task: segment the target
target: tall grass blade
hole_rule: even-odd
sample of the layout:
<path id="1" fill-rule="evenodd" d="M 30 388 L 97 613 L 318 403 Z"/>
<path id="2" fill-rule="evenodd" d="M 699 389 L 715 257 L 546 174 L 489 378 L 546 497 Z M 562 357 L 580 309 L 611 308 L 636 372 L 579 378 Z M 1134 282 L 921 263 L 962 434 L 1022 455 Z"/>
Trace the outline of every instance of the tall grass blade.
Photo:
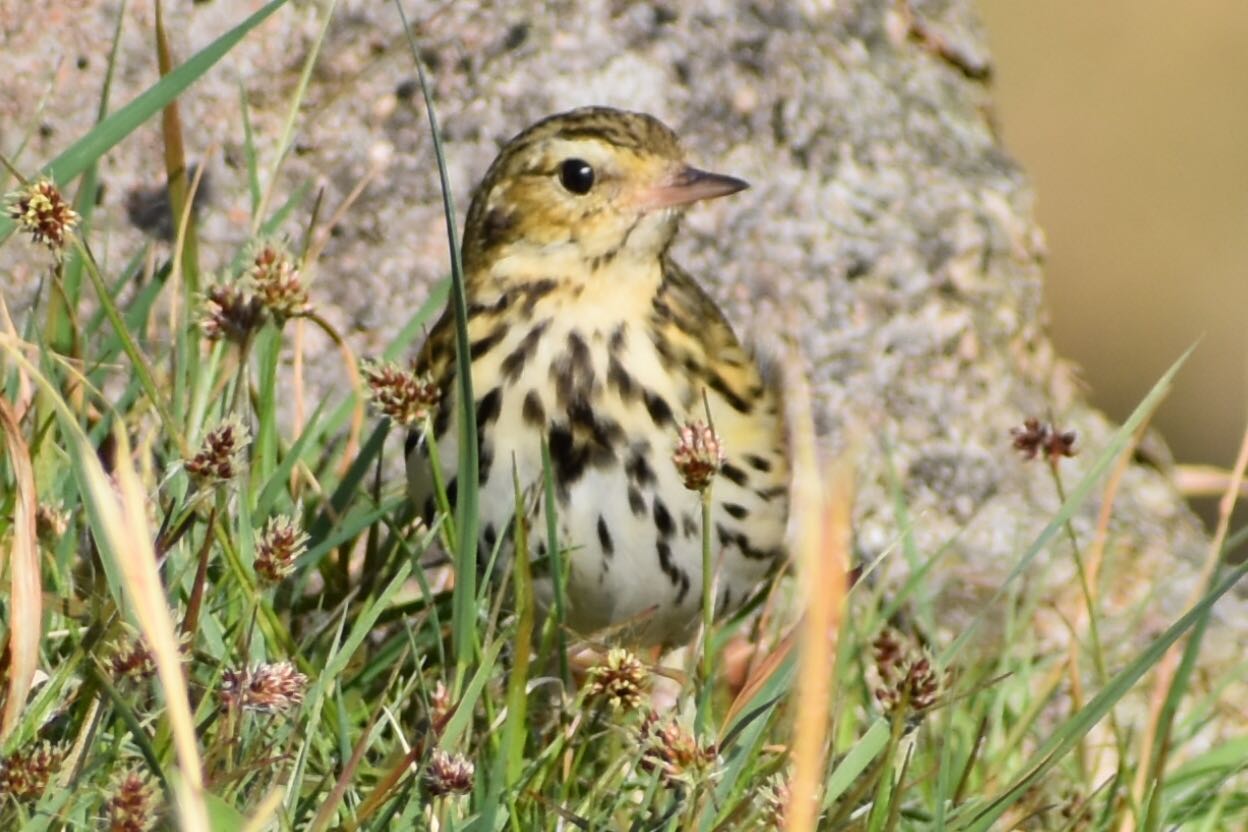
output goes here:
<path id="1" fill-rule="evenodd" d="M 422 90 L 438 167 L 451 266 L 451 299 L 456 331 L 458 440 L 459 452 L 456 507 L 456 577 L 453 613 L 453 642 L 457 665 L 457 681 L 461 680 L 476 650 L 476 591 L 478 492 L 478 440 L 468 336 L 467 304 L 454 207 L 441 137 L 431 91 L 420 55 L 400 0 L 395 0 Z"/>

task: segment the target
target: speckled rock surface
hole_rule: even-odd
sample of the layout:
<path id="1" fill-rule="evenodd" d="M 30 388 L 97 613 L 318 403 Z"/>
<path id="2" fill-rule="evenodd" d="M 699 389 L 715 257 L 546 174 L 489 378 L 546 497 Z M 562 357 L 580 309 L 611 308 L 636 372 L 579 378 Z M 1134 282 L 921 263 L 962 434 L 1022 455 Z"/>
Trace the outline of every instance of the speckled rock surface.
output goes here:
<path id="1" fill-rule="evenodd" d="M 1058 505 L 1054 484 L 1041 463 L 1024 464 L 1010 449 L 1009 429 L 1031 414 L 1079 431 L 1080 455 L 1062 466 L 1068 488 L 1076 482 L 1115 428 L 1084 403 L 1076 381 L 1046 340 L 1041 295 L 1043 238 L 1033 219 L 1030 186 L 993 131 L 987 47 L 967 0 L 923 0 L 908 13 L 892 2 L 633 2 L 409 3 L 439 105 L 461 217 L 470 191 L 503 140 L 547 113 L 594 102 L 653 112 L 674 126 L 700 164 L 751 180 L 752 190 L 694 211 L 676 246 L 681 262 L 706 280 L 735 321 L 765 345 L 789 318 L 797 319 L 830 449 L 852 451 L 857 469 L 856 546 L 864 559 L 887 553 L 884 572 L 895 577 L 903 568 L 883 449 L 888 444 L 907 499 L 921 557 L 946 549 L 929 585 L 949 636 L 977 611 Z M 374 353 L 396 333 L 448 264 L 435 165 L 410 58 L 393 4 L 352 0 L 338 4 L 296 128 L 294 148 L 275 186 L 274 205 L 309 181 L 331 213 L 366 175 L 374 176 L 327 244 L 312 286 L 315 302 L 361 355 Z M 190 154 L 211 170 L 214 198 L 205 212 L 201 246 L 206 267 L 219 267 L 248 237 L 249 219 L 239 95 L 246 94 L 267 174 L 303 61 L 315 42 L 323 10 L 310 3 L 291 3 L 249 37 L 181 101 Z M 91 124 L 118 3 L 79 0 L 33 20 L 16 0 L 0 0 L 0 145 L 9 156 L 31 135 L 17 162 L 28 170 L 64 147 Z M 1182 611 L 1208 543 L 1168 480 L 1152 466 L 1132 465 L 1118 497 L 1106 558 L 1104 639 L 1116 648 L 1114 664 Z M 108 234 L 98 248 L 113 263 L 129 258 L 144 238 L 126 222 L 126 193 L 161 181 L 159 125 L 151 123 L 109 154 L 101 173 L 107 188 L 97 225 Z M 261 5 L 248 0 L 171 3 L 167 15 L 176 54 L 184 58 Z M 150 4 L 135 3 L 127 10 L 114 103 L 122 103 L 155 80 Z M 1079 600 L 1068 545 L 1060 536 L 1027 578 L 1043 609 L 1074 609 Z M 29 310 L 38 280 L 37 261 L 13 243 L 0 250 L 0 279 L 11 307 Z M 336 351 L 309 334 L 309 382 L 328 391 L 344 378 Z M 1073 526 L 1084 546 L 1092 537 L 1099 501 L 1092 498 Z M 1068 639 L 1056 613 L 1035 619 L 1039 641 Z M 1228 597 L 1220 607 L 1226 626 L 1243 628 L 1243 600 Z M 312 207 L 309 197 L 283 231 L 296 238 Z"/>

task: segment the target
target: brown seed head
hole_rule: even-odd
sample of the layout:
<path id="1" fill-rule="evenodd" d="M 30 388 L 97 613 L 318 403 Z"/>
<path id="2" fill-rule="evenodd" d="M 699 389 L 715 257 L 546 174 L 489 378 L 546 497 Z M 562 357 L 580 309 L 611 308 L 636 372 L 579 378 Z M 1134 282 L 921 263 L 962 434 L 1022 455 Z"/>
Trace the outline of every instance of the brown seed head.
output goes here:
<path id="1" fill-rule="evenodd" d="M 105 803 L 104 813 L 109 832 L 147 832 L 154 827 L 157 819 L 156 802 L 157 788 L 150 778 L 138 772 L 132 771 L 122 774 L 113 786 Z"/>
<path id="2" fill-rule="evenodd" d="M 6 195 L 7 211 L 10 218 L 16 221 L 21 228 L 29 233 L 35 243 L 42 244 L 59 253 L 65 245 L 67 234 L 78 224 L 79 216 L 64 199 L 54 183 L 46 179 L 42 179 Z"/>
<path id="3" fill-rule="evenodd" d="M 471 791 L 474 783 L 475 768 L 472 762 L 463 756 L 457 754 L 453 755 L 441 749 L 435 749 L 431 754 L 424 777 L 425 788 L 429 797 L 436 798 L 453 794 L 463 794 Z"/>
<path id="4" fill-rule="evenodd" d="M 687 489 L 703 492 L 709 485 L 724 463 L 725 457 L 723 444 L 712 427 L 700 421 L 687 422 L 680 430 L 676 447 L 672 458 Z"/>
<path id="5" fill-rule="evenodd" d="M 302 702 L 308 679 L 306 675 L 296 670 L 292 662 L 262 663 L 252 670 L 245 669 L 239 670 L 227 669 L 223 674 L 218 696 L 223 707 L 229 709 L 252 710 L 270 714 L 291 709 Z"/>
<path id="6" fill-rule="evenodd" d="M 306 289 L 302 284 L 299 270 L 287 251 L 279 245 L 269 242 L 261 245 L 256 251 L 246 276 L 251 285 L 260 304 L 272 315 L 279 327 L 289 318 L 302 316 L 310 311 L 309 297 Z"/>
<path id="7" fill-rule="evenodd" d="M 0 797 L 7 795 L 19 800 L 36 800 L 42 795 L 50 779 L 59 769 L 65 753 L 62 747 L 43 741 L 26 748 L 19 748 L 0 761 Z"/>
<path id="8" fill-rule="evenodd" d="M 270 519 L 256 541 L 256 552 L 254 566 L 256 572 L 264 582 L 275 584 L 287 577 L 294 569 L 295 561 L 307 550 L 308 536 L 302 529 L 297 518 L 300 512 L 298 508 L 293 516 L 277 516 Z"/>
<path id="9" fill-rule="evenodd" d="M 365 362 L 361 368 L 367 382 L 374 408 L 397 424 L 408 427 L 420 425 L 440 399 L 440 391 L 429 374 L 419 374 L 412 370 L 404 370 L 394 363 Z"/>
<path id="10" fill-rule="evenodd" d="M 207 434 L 200 449 L 186 464 L 186 470 L 195 480 L 208 484 L 226 482 L 233 479 L 243 469 L 245 448 L 250 442 L 249 430 L 237 419 L 231 416 Z"/>
<path id="11" fill-rule="evenodd" d="M 37 537 L 42 544 L 49 548 L 54 548 L 67 531 L 70 518 L 69 513 L 58 503 L 40 503 L 37 507 L 35 516 Z"/>
<path id="12" fill-rule="evenodd" d="M 199 326 L 209 340 L 228 340 L 242 344 L 264 323 L 266 310 L 260 299 L 240 281 L 222 281 L 209 286 L 204 293 Z"/>
<path id="13" fill-rule="evenodd" d="M 902 708 L 908 713 L 922 713 L 934 705 L 941 691 L 941 679 L 930 658 L 915 643 L 890 628 L 881 632 L 872 644 L 874 662 L 871 682 L 876 700 L 885 712 L 891 714 Z"/>
<path id="14" fill-rule="evenodd" d="M 1034 418 L 1028 418 L 1021 427 L 1011 428 L 1012 445 L 1027 461 L 1042 455 L 1045 460 L 1053 464 L 1063 457 L 1072 457 L 1076 454 L 1075 445 L 1077 435 L 1075 431 L 1060 431 L 1050 424 L 1041 422 Z"/>
<path id="15" fill-rule="evenodd" d="M 114 644 L 108 663 L 109 669 L 113 680 L 118 683 L 125 681 L 136 682 L 149 679 L 157 672 L 153 655 L 140 635 L 132 634 L 129 638 Z"/>
<path id="16" fill-rule="evenodd" d="M 667 785 L 690 784 L 701 779 L 707 774 L 717 755 L 715 745 L 701 746 L 695 737 L 673 718 L 663 720 L 651 710 L 647 715 L 638 732 L 638 738 L 642 753 L 640 764 L 643 771 L 658 771 Z"/>
<path id="17" fill-rule="evenodd" d="M 586 688 L 587 696 L 594 700 L 604 700 L 615 712 L 622 709 L 635 710 L 642 706 L 649 684 L 649 675 L 645 667 L 635 655 L 623 648 L 613 648 L 608 653 L 604 661 L 591 668 L 588 674 Z"/>

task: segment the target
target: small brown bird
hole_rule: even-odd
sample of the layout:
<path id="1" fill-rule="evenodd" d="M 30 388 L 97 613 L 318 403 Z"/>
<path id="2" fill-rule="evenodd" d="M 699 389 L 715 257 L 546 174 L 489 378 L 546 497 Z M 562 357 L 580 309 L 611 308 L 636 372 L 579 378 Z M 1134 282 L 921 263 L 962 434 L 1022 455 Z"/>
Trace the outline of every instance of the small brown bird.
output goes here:
<path id="1" fill-rule="evenodd" d="M 526 129 L 506 145 L 475 192 L 464 229 L 463 256 L 480 451 L 479 484 L 483 558 L 501 541 L 503 563 L 511 552 L 509 528 L 516 504 L 512 461 L 531 508 L 531 541 L 539 602 L 548 605 L 552 591 L 546 553 L 541 439 L 549 443 L 555 486 L 558 530 L 567 565 L 567 624 L 584 635 L 623 623 L 617 636 L 633 643 L 675 645 L 690 638 L 701 610 L 701 521 L 699 495 L 685 486 L 672 458 L 682 424 L 705 415 L 704 395 L 726 458 L 712 489 L 712 535 L 717 573 L 716 613 L 738 607 L 784 557 L 788 474 L 778 396 L 712 300 L 668 255 L 681 215 L 691 203 L 742 191 L 745 181 L 689 167 L 674 132 L 651 116 L 594 106 L 552 116 Z M 454 326 L 449 307 L 431 333 L 417 360 L 417 372 L 428 373 L 442 394 L 432 421 L 443 479 L 453 495 L 457 460 Z M 409 493 L 428 520 L 434 513 L 433 486 L 425 442 L 409 440 Z"/>

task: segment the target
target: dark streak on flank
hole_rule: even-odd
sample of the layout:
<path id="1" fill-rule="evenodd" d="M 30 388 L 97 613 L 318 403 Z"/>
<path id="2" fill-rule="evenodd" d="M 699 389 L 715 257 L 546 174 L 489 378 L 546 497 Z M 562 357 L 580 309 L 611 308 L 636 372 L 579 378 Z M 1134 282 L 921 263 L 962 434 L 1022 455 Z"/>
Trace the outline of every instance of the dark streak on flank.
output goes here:
<path id="1" fill-rule="evenodd" d="M 673 585 L 678 587 L 676 601 L 678 605 L 682 603 L 690 588 L 690 580 L 688 575 L 673 562 L 671 548 L 669 544 L 661 540 L 657 545 L 657 552 L 661 570 L 671 581 Z"/>
<path id="2" fill-rule="evenodd" d="M 495 347 L 505 336 L 508 328 L 504 325 L 500 324 L 487 334 L 471 343 L 470 348 L 470 356 L 474 361 Z"/>
<path id="3" fill-rule="evenodd" d="M 610 559 L 614 553 L 614 547 L 612 538 L 604 518 L 600 513 L 597 524 L 597 532 L 600 544 L 605 556 Z"/>
<path id="4" fill-rule="evenodd" d="M 638 388 L 634 379 L 630 376 L 616 356 L 612 354 L 608 360 L 607 383 L 609 388 L 613 388 L 617 390 L 622 400 L 627 402 L 636 397 Z"/>
<path id="5" fill-rule="evenodd" d="M 542 404 L 540 396 L 536 390 L 530 390 L 526 395 L 523 401 L 522 410 L 522 415 L 525 422 L 530 425 L 536 427 L 545 427 L 546 421 L 546 417 L 545 410 Z"/>
<path id="6" fill-rule="evenodd" d="M 643 495 L 639 489 L 633 485 L 628 486 L 627 494 L 630 508 L 634 515 L 639 516 L 646 514 L 646 507 Z"/>
<path id="7" fill-rule="evenodd" d="M 476 403 L 476 421 L 479 429 L 489 424 L 498 418 L 501 407 L 501 388 L 494 388 Z"/>
<path id="8" fill-rule="evenodd" d="M 765 473 L 769 472 L 772 467 L 770 462 L 766 459 L 758 455 L 752 454 L 747 454 L 744 458 L 748 465 L 758 471 Z"/>
<path id="9" fill-rule="evenodd" d="M 722 507 L 730 516 L 738 520 L 743 519 L 748 515 L 748 510 L 744 507 L 738 504 L 732 503 L 724 503 Z"/>
<path id="10" fill-rule="evenodd" d="M 748 480 L 748 475 L 742 470 L 731 462 L 727 462 L 722 466 L 721 471 L 724 477 L 739 486 L 745 486 Z"/>
<path id="11" fill-rule="evenodd" d="M 725 399 L 731 407 L 743 414 L 749 414 L 753 408 L 751 402 L 739 395 L 731 389 L 724 378 L 717 373 L 712 373 L 709 382 L 711 388 Z"/>
<path id="12" fill-rule="evenodd" d="M 522 338 L 520 342 L 506 357 L 501 364 L 501 373 L 506 381 L 513 382 L 517 379 L 526 364 L 533 355 L 542 336 L 549 325 L 550 320 L 546 319 L 536 325 Z"/>
<path id="13" fill-rule="evenodd" d="M 669 511 L 664 503 L 656 496 L 653 507 L 653 513 L 656 529 L 659 534 L 661 539 L 667 539 L 671 537 L 675 530 L 675 526 L 674 521 Z"/>
<path id="14" fill-rule="evenodd" d="M 643 392 L 644 403 L 649 414 L 655 425 L 660 427 L 676 423 L 671 409 L 667 402 L 659 395 L 649 390 Z"/>
<path id="15" fill-rule="evenodd" d="M 635 449 L 625 464 L 625 469 L 630 480 L 642 486 L 650 484 L 656 481 L 656 477 L 643 450 Z"/>
<path id="16" fill-rule="evenodd" d="M 548 441 L 553 468 L 554 478 L 561 502 L 567 499 L 569 487 L 580 479 L 586 467 L 587 457 L 585 445 L 576 445 L 569 427 L 557 424 L 550 427 Z"/>

